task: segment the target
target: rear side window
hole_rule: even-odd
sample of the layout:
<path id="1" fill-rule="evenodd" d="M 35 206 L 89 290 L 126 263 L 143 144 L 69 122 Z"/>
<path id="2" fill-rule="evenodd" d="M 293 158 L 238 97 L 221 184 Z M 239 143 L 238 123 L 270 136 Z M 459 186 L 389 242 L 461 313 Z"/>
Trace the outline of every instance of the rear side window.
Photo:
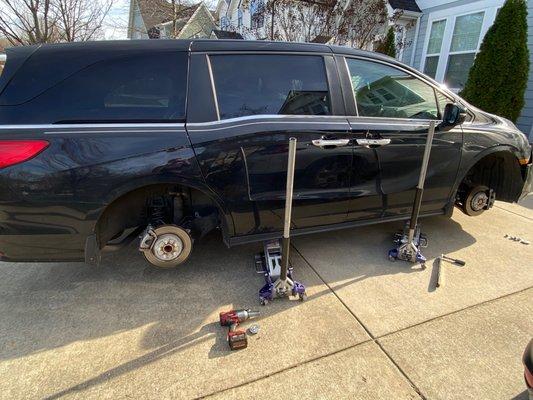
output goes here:
<path id="1" fill-rule="evenodd" d="M 137 56 L 121 57 L 98 62 L 84 68 L 29 101 L 15 107 L 7 107 L 10 111 L 1 114 L 9 120 L 15 119 L 14 123 L 77 123 L 120 122 L 154 122 L 184 119 L 187 75 L 187 55 L 183 52 L 160 52 Z"/>
<path id="2" fill-rule="evenodd" d="M 289 55 L 211 55 L 210 60 L 213 73 L 218 104 L 221 119 L 225 119 L 251 115 L 272 114 L 299 115 L 329 115 L 331 111 L 327 80 L 323 57 L 319 56 Z"/>

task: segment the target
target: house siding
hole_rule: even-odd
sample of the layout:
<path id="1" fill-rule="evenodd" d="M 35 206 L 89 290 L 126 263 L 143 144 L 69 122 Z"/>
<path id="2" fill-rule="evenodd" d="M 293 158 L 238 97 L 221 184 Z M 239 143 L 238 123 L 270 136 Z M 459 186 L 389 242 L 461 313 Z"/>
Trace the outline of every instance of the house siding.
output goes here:
<path id="1" fill-rule="evenodd" d="M 134 4 L 133 18 L 131 30 L 131 39 L 148 39 L 148 35 L 142 16 L 140 8 L 136 0 Z"/>
<path id="2" fill-rule="evenodd" d="M 480 0 L 459 0 L 449 2 L 435 7 L 423 8 L 420 23 L 418 38 L 412 41 L 411 49 L 405 48 L 402 60 L 404 62 L 419 70 L 420 70 L 423 63 L 423 58 L 424 48 L 428 31 L 428 22 L 431 14 L 445 9 L 464 6 Z M 527 91 L 525 95 L 525 105 L 517 122 L 518 128 L 528 136 L 530 142 L 533 142 L 533 68 L 530 69 Z M 528 0 L 528 45 L 530 53 L 530 61 L 533 66 L 533 0 Z M 409 38 L 415 35 L 416 26 L 412 26 L 407 34 Z M 411 56 L 414 51 L 414 57 Z"/>
<path id="3" fill-rule="evenodd" d="M 178 39 L 199 38 L 209 38 L 212 32 L 216 27 L 212 18 L 210 15 L 208 9 L 204 6 L 202 4 L 190 21 L 182 30 L 179 35 Z"/>
<path id="4" fill-rule="evenodd" d="M 533 142 L 533 0 L 528 0 L 528 43 L 530 62 L 531 66 L 530 67 L 528 86 L 525 95 L 525 106 L 522 111 L 521 115 L 518 120 L 517 123 L 518 128 L 528 136 L 530 142 Z"/>
<path id="5" fill-rule="evenodd" d="M 415 43 L 416 23 L 411 27 L 405 31 L 405 46 L 402 53 L 401 61 L 407 64 L 410 64 L 411 59 Z"/>

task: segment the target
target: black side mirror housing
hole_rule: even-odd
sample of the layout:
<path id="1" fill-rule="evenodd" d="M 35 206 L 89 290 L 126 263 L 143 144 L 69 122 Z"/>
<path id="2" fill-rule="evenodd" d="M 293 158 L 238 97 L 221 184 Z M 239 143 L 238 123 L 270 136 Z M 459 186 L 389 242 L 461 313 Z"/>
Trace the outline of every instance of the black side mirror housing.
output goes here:
<path id="1" fill-rule="evenodd" d="M 437 127 L 442 131 L 448 131 L 455 127 L 455 126 L 460 125 L 466 120 L 467 115 L 466 110 L 457 104 L 453 103 L 448 103 L 445 107 L 442 118 L 442 123 Z"/>

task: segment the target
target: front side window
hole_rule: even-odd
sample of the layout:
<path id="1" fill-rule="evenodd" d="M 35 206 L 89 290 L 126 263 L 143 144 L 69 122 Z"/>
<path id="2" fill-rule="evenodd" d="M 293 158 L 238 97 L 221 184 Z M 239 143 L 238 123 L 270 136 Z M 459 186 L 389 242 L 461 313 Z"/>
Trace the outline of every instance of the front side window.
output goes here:
<path id="1" fill-rule="evenodd" d="M 485 12 L 471 14 L 457 17 L 455 23 L 450 49 L 447 67 L 444 81 L 449 87 L 458 88 L 463 88 L 467 80 L 469 71 L 473 64 L 477 53 Z"/>
<path id="2" fill-rule="evenodd" d="M 359 59 L 346 59 L 349 71 L 359 116 L 375 117 L 419 119 L 439 119 L 440 115 L 434 88 L 423 81 L 403 71 L 387 65 Z"/>
<path id="3" fill-rule="evenodd" d="M 330 115 L 330 99 L 323 56 L 285 55 L 212 55 L 210 58 L 221 120 L 250 115 L 273 114 L 296 115 Z"/>

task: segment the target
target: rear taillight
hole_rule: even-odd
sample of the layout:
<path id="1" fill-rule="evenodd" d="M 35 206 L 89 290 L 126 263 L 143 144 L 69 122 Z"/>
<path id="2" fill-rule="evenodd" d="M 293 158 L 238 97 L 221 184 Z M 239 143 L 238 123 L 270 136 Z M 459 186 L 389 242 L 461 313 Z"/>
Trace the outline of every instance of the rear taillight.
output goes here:
<path id="1" fill-rule="evenodd" d="M 526 366 L 524 375 L 527 385 L 529 388 L 533 388 L 533 374 Z"/>
<path id="2" fill-rule="evenodd" d="M 44 140 L 0 140 L 0 169 L 29 160 L 37 155 L 45 149 L 50 144 Z"/>

